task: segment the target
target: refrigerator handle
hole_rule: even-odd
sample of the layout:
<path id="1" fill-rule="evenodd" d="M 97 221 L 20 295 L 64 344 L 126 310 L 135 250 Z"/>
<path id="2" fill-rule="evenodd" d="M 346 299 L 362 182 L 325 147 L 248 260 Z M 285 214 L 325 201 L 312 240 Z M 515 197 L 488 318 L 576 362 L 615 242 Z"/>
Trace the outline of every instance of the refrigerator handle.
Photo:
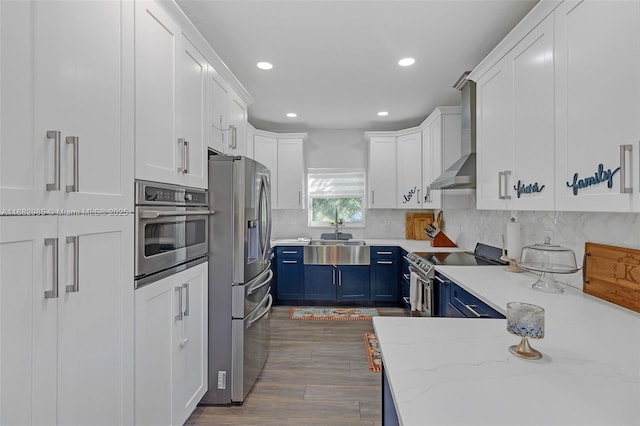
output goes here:
<path id="1" fill-rule="evenodd" d="M 264 197 L 265 201 L 266 210 L 267 218 L 266 230 L 266 235 L 264 235 L 264 244 L 262 254 L 262 260 L 267 262 L 268 258 L 270 249 L 271 227 L 271 222 L 272 218 L 271 213 L 271 200 L 270 187 L 269 182 L 267 177 L 263 175 L 261 179 L 260 198 Z M 261 209 L 262 204 L 261 200 L 259 200 L 259 205 Z M 260 241 L 262 241 L 263 234 L 259 236 Z M 261 233 L 263 231 L 259 228 Z"/>
<path id="2" fill-rule="evenodd" d="M 247 323 L 246 328 L 249 328 L 255 323 L 261 319 L 269 313 L 271 309 L 273 301 L 272 295 L 268 293 L 267 297 L 269 300 L 268 305 L 263 312 L 254 319 L 250 321 Z"/>
<path id="3" fill-rule="evenodd" d="M 262 282 L 258 281 L 255 283 L 258 285 L 253 285 L 249 287 L 248 291 L 248 295 L 252 294 L 257 290 L 267 285 L 272 281 L 273 276 L 273 272 L 271 269 L 267 269 L 267 278 L 263 281 Z"/>

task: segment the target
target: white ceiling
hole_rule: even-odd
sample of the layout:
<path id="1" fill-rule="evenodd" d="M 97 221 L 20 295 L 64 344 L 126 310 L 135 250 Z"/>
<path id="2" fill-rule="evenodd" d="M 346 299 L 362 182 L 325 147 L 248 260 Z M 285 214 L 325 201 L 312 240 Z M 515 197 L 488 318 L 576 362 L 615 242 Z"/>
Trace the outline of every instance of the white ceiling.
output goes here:
<path id="1" fill-rule="evenodd" d="M 256 128 L 273 131 L 305 131 L 311 129 L 337 129 L 396 130 L 417 125 L 437 106 L 459 104 L 459 92 L 451 86 L 464 71 L 473 69 L 535 4 L 538 0 L 432 0 L 396 1 L 296 0 L 283 1 L 261 0 L 176 0 L 180 6 L 256 101 L 249 108 L 249 120 Z M 396 61 L 407 56 L 416 58 L 415 65 L 405 68 L 398 66 Z M 260 61 L 270 61 L 275 67 L 269 71 L 259 70 L 255 64 Z M 285 117 L 286 112 L 296 112 L 299 116 L 293 119 Z M 377 117 L 377 111 L 389 111 L 389 117 Z"/>

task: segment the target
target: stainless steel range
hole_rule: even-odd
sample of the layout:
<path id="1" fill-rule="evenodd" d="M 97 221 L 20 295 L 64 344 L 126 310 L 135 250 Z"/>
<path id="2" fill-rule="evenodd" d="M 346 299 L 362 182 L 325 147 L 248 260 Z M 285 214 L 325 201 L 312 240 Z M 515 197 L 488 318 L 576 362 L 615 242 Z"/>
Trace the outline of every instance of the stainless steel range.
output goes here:
<path id="1" fill-rule="evenodd" d="M 503 265 L 507 264 L 500 259 L 502 252 L 500 248 L 478 243 L 473 253 L 467 252 L 412 252 L 407 254 L 404 258 L 409 264 L 409 270 L 415 274 L 415 278 L 417 283 L 421 288 L 420 306 L 414 310 L 421 311 L 421 316 L 435 316 L 438 314 L 434 310 L 434 290 L 433 281 L 435 273 L 434 268 L 439 265 L 454 266 L 488 266 Z M 410 296 L 403 298 L 406 305 L 412 307 Z"/>

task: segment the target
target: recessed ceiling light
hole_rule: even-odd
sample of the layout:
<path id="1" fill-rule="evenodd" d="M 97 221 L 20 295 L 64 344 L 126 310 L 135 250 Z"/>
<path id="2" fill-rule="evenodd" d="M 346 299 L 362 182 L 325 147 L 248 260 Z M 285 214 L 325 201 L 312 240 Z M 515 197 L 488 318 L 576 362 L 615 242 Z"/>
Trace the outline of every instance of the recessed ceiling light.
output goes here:
<path id="1" fill-rule="evenodd" d="M 287 113 L 286 116 L 290 118 L 296 118 L 297 116 L 297 114 L 295 113 L 289 112 L 291 113 Z"/>
<path id="2" fill-rule="evenodd" d="M 385 111 L 381 111 L 376 114 L 379 116 L 388 116 L 389 114 L 389 112 Z"/>
<path id="3" fill-rule="evenodd" d="M 404 58 L 398 61 L 398 65 L 405 67 L 408 66 L 412 65 L 415 63 L 415 59 L 414 58 L 406 57 L 408 58 Z"/>
<path id="4" fill-rule="evenodd" d="M 257 65 L 257 67 L 263 70 L 269 70 L 273 68 L 273 66 L 271 63 L 267 62 L 258 62 Z"/>

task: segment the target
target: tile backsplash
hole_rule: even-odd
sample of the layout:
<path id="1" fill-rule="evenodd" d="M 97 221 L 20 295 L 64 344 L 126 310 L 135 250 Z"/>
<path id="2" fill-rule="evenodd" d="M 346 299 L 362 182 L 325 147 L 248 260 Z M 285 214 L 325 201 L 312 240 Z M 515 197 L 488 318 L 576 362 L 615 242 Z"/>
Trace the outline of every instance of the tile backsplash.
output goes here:
<path id="1" fill-rule="evenodd" d="M 459 246 L 472 251 L 477 241 L 496 246 L 501 246 L 501 236 L 506 233 L 506 226 L 511 217 L 516 217 L 521 225 L 521 239 L 523 245 L 542 242 L 547 234 L 551 237 L 553 242 L 574 249 L 579 267 L 581 267 L 585 241 L 640 249 L 640 213 L 543 212 L 521 211 L 501 211 L 466 209 L 450 209 L 443 212 L 444 231 Z M 406 210 L 366 210 L 366 228 L 349 228 L 343 231 L 352 233 L 355 238 L 404 238 L 405 232 L 404 222 Z M 331 232 L 326 228 L 307 228 L 307 210 L 273 210 L 273 238 L 319 237 L 321 232 Z M 582 286 L 581 273 L 568 276 L 557 276 L 558 280 L 578 288 Z"/>

